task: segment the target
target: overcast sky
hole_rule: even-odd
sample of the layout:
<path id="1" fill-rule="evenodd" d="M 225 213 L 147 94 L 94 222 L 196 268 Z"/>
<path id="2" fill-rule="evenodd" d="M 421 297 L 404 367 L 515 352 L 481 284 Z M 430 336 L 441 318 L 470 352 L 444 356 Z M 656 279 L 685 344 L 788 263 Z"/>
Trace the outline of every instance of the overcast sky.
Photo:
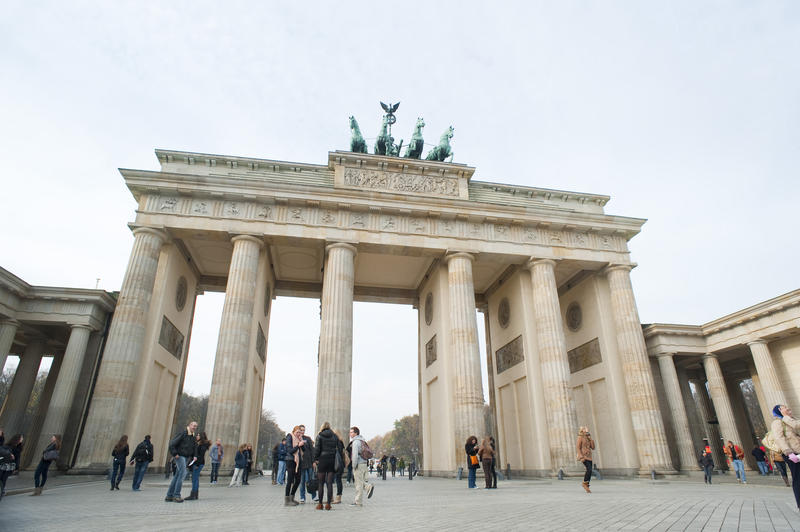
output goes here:
<path id="1" fill-rule="evenodd" d="M 430 2 L 424 3 L 264 2 L 91 2 L 6 1 L 0 23 L 0 151 L 2 158 L 0 209 L 0 265 L 32 284 L 83 287 L 119 290 L 130 251 L 135 204 L 116 168 L 158 169 L 154 147 L 325 164 L 328 151 L 349 148 L 348 115 L 356 115 L 366 138 L 376 136 L 381 112 L 378 101 L 400 101 L 395 137 L 409 138 L 417 115 L 426 118 L 425 138 L 431 143 L 452 123 L 455 160 L 478 168 L 473 179 L 611 195 L 606 213 L 649 219 L 629 246 L 638 265 L 632 275 L 642 321 L 699 324 L 798 288 L 798 175 L 800 148 L 800 2 Z M 417 411 L 416 312 L 407 306 L 355 304 L 353 420 L 370 436 L 390 429 L 394 419 Z M 273 305 L 264 407 L 274 411 L 282 428 L 314 423 L 318 301 L 278 298 Z M 195 394 L 209 392 L 222 296 L 212 293 L 199 298 L 185 388 Z"/>

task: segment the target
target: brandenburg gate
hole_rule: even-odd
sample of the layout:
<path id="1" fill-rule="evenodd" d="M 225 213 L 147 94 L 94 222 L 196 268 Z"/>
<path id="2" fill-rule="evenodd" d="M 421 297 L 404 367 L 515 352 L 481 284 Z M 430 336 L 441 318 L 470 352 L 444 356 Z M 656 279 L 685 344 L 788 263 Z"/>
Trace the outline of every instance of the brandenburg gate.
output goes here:
<path id="1" fill-rule="evenodd" d="M 154 465 L 163 465 L 185 369 L 196 295 L 208 290 L 225 293 L 205 431 L 231 449 L 243 441 L 256 442 L 263 396 L 271 302 L 276 296 L 321 298 L 316 426 L 327 420 L 343 435 L 351 422 L 353 301 L 387 302 L 414 305 L 418 310 L 418 353 L 420 408 L 425 473 L 450 476 L 463 462 L 466 436 L 484 434 L 481 356 L 487 357 L 489 390 L 502 462 L 527 475 L 548 475 L 576 470 L 574 442 L 578 425 L 589 425 L 598 440 L 605 471 L 630 475 L 674 471 L 630 279 L 631 263 L 627 242 L 639 232 L 644 220 L 605 214 L 606 196 L 473 181 L 474 168 L 462 164 L 342 151 L 329 152 L 326 165 L 156 150 L 160 171 L 120 170 L 138 204 L 132 228 L 134 241 L 74 465 L 76 470 L 106 470 L 110 450 L 123 432 L 135 440 L 151 433 L 156 452 Z M 484 315 L 487 354 L 479 352 L 476 308 Z M 229 467 L 235 454 L 227 451 L 225 459 Z"/>

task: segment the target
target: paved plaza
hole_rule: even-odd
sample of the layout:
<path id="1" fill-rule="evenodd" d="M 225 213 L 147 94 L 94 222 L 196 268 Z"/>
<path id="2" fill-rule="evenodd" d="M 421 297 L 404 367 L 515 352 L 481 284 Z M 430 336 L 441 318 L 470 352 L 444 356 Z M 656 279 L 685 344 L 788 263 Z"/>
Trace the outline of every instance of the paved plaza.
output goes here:
<path id="1" fill-rule="evenodd" d="M 146 478 L 142 492 L 131 492 L 128 477 L 118 491 L 110 492 L 106 481 L 62 476 L 38 498 L 19 492 L 0 501 L 0 530 L 18 531 L 111 530 L 321 530 L 350 530 L 525 530 L 800 530 L 800 516 L 795 509 L 791 489 L 784 487 L 779 478 L 754 478 L 749 485 L 738 485 L 728 477 L 709 487 L 699 479 L 661 481 L 637 480 L 593 480 L 591 496 L 582 492 L 579 480 L 520 480 L 500 481 L 498 490 L 466 489 L 466 481 L 431 478 L 372 480 L 376 485 L 375 494 L 362 508 L 349 506 L 354 490 L 346 486 L 342 505 L 335 505 L 332 511 L 316 511 L 312 503 L 285 509 L 282 487 L 272 486 L 267 478 L 255 478 L 244 488 L 209 487 L 206 481 L 201 485 L 200 500 L 179 504 L 163 502 L 167 484 L 161 475 Z"/>

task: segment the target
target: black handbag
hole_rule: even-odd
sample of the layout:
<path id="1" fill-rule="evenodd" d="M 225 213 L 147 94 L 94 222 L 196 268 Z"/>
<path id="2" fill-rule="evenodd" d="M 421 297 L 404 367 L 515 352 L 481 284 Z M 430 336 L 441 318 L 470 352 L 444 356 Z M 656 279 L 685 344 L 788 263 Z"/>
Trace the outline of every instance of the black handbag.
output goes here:
<path id="1" fill-rule="evenodd" d="M 316 477 L 312 477 L 306 481 L 306 490 L 311 493 L 316 493 L 318 488 L 318 480 Z"/>
<path id="2" fill-rule="evenodd" d="M 344 465 L 341 453 L 337 450 L 335 454 L 335 460 L 334 467 L 335 471 L 338 475 L 342 473 L 344 469 Z"/>

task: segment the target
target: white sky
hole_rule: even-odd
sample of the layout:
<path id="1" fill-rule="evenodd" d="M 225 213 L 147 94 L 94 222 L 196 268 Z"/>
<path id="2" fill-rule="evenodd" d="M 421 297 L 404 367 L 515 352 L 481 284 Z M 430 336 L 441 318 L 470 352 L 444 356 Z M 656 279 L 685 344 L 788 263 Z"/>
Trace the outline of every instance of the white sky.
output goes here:
<path id="1" fill-rule="evenodd" d="M 421 4 L 230 2 L 48 2 L 5 2 L 0 25 L 0 149 L 3 167 L 0 201 L 0 265 L 32 284 L 89 287 L 119 289 L 133 239 L 125 224 L 133 219 L 135 204 L 116 168 L 158 169 L 154 147 L 325 164 L 328 150 L 349 148 L 348 115 L 355 114 L 366 137 L 376 136 L 381 101 L 401 101 L 394 137 L 409 139 L 417 115 L 426 118 L 425 139 L 432 143 L 452 123 L 455 160 L 477 167 L 475 179 L 611 195 L 606 213 L 650 219 L 629 245 L 638 267 L 632 275 L 642 322 L 701 323 L 797 288 L 797 220 L 800 119 L 800 5 L 796 2 L 441 2 Z M 355 305 L 353 419 L 370 436 L 390 429 L 394 419 L 417 411 L 416 311 L 396 305 Z M 273 305 L 265 400 L 283 428 L 314 421 L 318 301 L 280 298 Z M 185 388 L 192 393 L 208 393 L 221 305 L 219 293 L 199 298 Z"/>

